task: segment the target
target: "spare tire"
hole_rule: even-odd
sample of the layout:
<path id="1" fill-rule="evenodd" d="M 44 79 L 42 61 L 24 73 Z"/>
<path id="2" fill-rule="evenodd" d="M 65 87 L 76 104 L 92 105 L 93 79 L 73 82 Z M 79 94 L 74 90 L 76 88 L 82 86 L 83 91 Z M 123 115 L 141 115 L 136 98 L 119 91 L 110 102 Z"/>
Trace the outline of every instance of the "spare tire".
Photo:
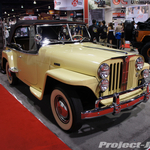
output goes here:
<path id="1" fill-rule="evenodd" d="M 132 35 L 134 27 L 134 26 L 131 20 L 126 20 L 124 26 L 124 32 L 125 40 L 130 41 L 132 40 L 132 36 L 134 35 Z"/>

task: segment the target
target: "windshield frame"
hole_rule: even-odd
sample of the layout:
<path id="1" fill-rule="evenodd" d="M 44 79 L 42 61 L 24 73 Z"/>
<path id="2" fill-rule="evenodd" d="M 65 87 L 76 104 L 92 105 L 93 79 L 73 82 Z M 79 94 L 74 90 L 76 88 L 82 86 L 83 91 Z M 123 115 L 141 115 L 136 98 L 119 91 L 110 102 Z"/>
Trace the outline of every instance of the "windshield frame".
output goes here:
<path id="1" fill-rule="evenodd" d="M 60 27 L 66 26 L 69 38 L 68 39 L 71 39 L 67 41 L 67 40 L 61 40 L 61 39 L 57 39 L 57 40 L 55 39 L 55 40 L 51 39 L 52 41 L 50 41 L 50 39 L 49 40 L 50 42 L 49 43 L 47 43 L 48 46 L 49 44 L 59 44 L 62 43 L 63 45 L 64 43 L 70 43 L 71 42 L 71 43 L 74 43 L 74 42 L 84 42 L 83 41 L 79 39 L 79 40 L 73 40 L 72 35 L 70 30 L 70 27 L 69 26 L 71 25 L 71 26 L 74 26 L 74 25 L 84 26 L 84 28 L 86 29 L 87 35 L 89 36 L 87 37 L 90 40 L 90 35 L 89 33 L 86 24 L 81 24 L 79 23 L 79 24 L 76 23 L 60 23 L 60 24 L 41 24 L 41 25 L 39 24 L 36 25 L 36 34 L 41 34 L 38 32 L 38 29 L 39 27 L 44 27 L 44 26 L 60 26 Z M 43 41 L 43 39 L 41 41 L 38 42 L 40 43 L 41 41 Z M 54 41 L 53 43 L 52 41 Z M 40 45 L 42 45 L 41 43 Z M 82 39 L 84 38 L 84 37 Z M 42 37 L 42 36 L 41 37 Z"/>

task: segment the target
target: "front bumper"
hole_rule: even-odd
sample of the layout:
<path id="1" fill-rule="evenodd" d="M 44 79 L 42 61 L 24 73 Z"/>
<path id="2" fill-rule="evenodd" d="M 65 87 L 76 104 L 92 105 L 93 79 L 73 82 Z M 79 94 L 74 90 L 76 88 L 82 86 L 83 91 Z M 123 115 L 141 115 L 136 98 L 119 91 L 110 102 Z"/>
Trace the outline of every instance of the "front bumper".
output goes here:
<path id="1" fill-rule="evenodd" d="M 115 115 L 116 114 L 120 113 L 121 110 L 131 107 L 133 107 L 133 106 L 138 104 L 142 102 L 147 102 L 150 97 L 150 93 L 149 88 L 150 82 L 148 83 L 146 83 L 137 87 L 133 89 L 128 90 L 118 93 L 117 93 L 110 95 L 102 97 L 100 97 L 97 101 L 96 99 L 95 105 L 95 109 L 90 110 L 82 112 L 81 113 L 81 119 L 95 118 L 96 117 L 102 116 L 107 114 L 111 114 L 110 113 Z M 134 91 L 138 89 L 142 89 L 143 88 L 146 87 L 146 91 L 139 95 L 133 98 L 126 101 L 120 102 L 119 96 L 123 94 L 124 94 Z M 105 100 L 103 99 L 107 99 L 109 98 L 113 98 L 113 102 L 112 105 L 104 107 L 105 108 L 99 108 L 99 105 L 100 101 Z"/>

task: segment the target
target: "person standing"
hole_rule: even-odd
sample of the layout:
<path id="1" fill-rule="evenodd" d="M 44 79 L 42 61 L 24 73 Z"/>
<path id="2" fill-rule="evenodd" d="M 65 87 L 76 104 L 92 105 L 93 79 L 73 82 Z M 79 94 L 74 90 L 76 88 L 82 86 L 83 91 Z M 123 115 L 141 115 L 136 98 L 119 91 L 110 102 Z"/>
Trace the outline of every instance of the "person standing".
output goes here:
<path id="1" fill-rule="evenodd" d="M 102 26 L 102 22 L 100 20 L 99 22 L 99 26 L 98 24 L 99 28 L 99 32 Z M 101 37 L 100 33 L 99 36 L 99 42 L 101 38 Z"/>
<path id="2" fill-rule="evenodd" d="M 92 42 L 96 39 L 98 43 L 99 41 L 99 28 L 96 24 L 96 20 L 94 18 L 92 21 L 93 24 L 90 26 L 89 27 L 89 32 L 91 36 L 90 42 L 91 41 Z"/>
<path id="3" fill-rule="evenodd" d="M 124 30 L 124 23 L 122 23 L 122 27 L 121 38 L 121 49 L 125 50 L 124 49 L 125 47 L 125 43 Z"/>
<path id="4" fill-rule="evenodd" d="M 106 46 L 107 42 L 107 26 L 105 25 L 105 21 L 103 19 L 102 24 L 102 26 L 100 28 L 100 35 L 101 39 L 100 37 L 100 42 L 105 43 L 104 45 Z"/>
<path id="5" fill-rule="evenodd" d="M 113 41 L 115 37 L 114 36 L 114 32 L 113 23 L 111 21 L 108 26 L 107 32 L 108 34 L 108 40 L 109 44 L 111 44 L 112 44 L 112 40 Z M 111 45 L 109 47 L 113 48 L 112 47 L 112 46 Z"/>
<path id="6" fill-rule="evenodd" d="M 121 44 L 121 34 L 122 28 L 121 23 L 118 23 L 117 27 L 116 25 L 115 33 L 115 37 L 117 40 L 117 49 L 119 49 Z"/>

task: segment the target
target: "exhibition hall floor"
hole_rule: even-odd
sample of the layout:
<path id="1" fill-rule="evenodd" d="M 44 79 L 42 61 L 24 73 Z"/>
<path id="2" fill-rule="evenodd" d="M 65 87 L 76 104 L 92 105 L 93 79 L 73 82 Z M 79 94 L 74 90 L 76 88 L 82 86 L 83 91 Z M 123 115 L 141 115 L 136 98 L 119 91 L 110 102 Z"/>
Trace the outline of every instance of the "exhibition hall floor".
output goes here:
<path id="1" fill-rule="evenodd" d="M 74 150 L 87 150 L 112 149 L 112 147 L 120 143 L 136 143 L 140 142 L 141 148 L 121 148 L 121 150 L 126 149 L 124 150 L 131 149 L 147 149 L 143 147 L 150 143 L 150 100 L 146 103 L 142 103 L 133 109 L 121 112 L 118 116 L 109 115 L 89 120 L 84 120 L 81 128 L 78 132 L 70 133 L 66 133 L 59 128 L 56 124 L 52 116 L 49 105 L 49 96 L 44 97 L 43 101 L 40 101 L 33 96 L 30 92 L 29 87 L 20 81 L 19 81 L 18 85 L 14 86 L 10 86 L 7 80 L 6 74 L 0 73 L 0 84 L 4 86 L 16 99 L 27 109 L 39 120 L 51 131 L 59 138 L 69 147 Z M 107 145 L 108 148 L 106 148 L 106 143 L 118 143 L 113 145 Z M 18 150 L 17 147 L 13 147 L 10 149 Z M 150 75 L 148 79 L 150 81 Z M 4 99 L 0 99 L 1 102 Z M 36 149 L 41 149 L 36 147 Z M 8 102 L 6 106 L 7 108 Z M 2 121 L 1 119 L 1 123 L 3 123 Z M 1 95 L 1 90 L 0 93 Z M 0 148 L 1 150 L 1 145 Z"/>

